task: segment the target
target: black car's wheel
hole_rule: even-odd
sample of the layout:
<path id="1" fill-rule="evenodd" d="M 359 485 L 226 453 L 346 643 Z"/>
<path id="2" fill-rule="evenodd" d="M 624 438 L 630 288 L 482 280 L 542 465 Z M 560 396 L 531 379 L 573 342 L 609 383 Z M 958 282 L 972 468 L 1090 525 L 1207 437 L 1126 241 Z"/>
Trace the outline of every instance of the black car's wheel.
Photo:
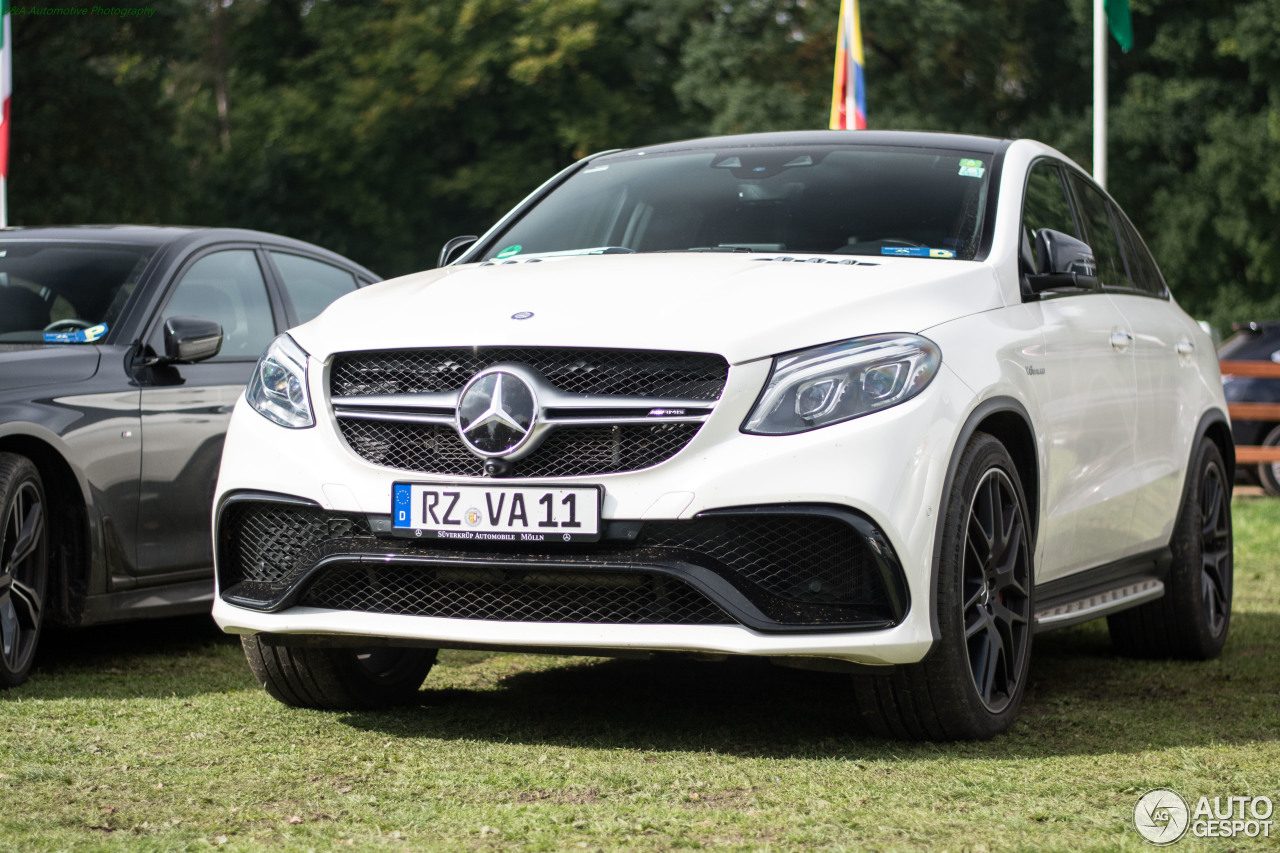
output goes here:
<path id="1" fill-rule="evenodd" d="M 854 677 L 861 715 L 871 730 L 885 736 L 936 739 L 986 739 L 1004 731 L 1013 723 L 1026 687 L 1032 637 L 1033 576 L 1031 530 L 1026 503 L 1014 463 L 1003 445 L 991 435 L 978 433 L 963 452 L 946 505 L 937 577 L 938 642 L 921 664 L 899 667 L 889 674 Z"/>
<path id="2" fill-rule="evenodd" d="M 268 693 L 278 700 L 290 706 L 334 710 L 373 710 L 411 703 L 438 656 L 435 649 L 377 647 L 363 648 L 336 648 L 270 645 L 257 636 L 242 637 L 242 644 L 252 672 Z"/>
<path id="3" fill-rule="evenodd" d="M 1258 465 L 1257 472 L 1259 482 L 1266 493 L 1273 496 L 1280 496 L 1280 463 L 1263 463 Z M 1262 440 L 1262 446 L 1271 448 L 1280 447 L 1280 425 L 1276 425 L 1269 430 Z"/>
<path id="4" fill-rule="evenodd" d="M 1220 450 L 1206 438 L 1195 451 L 1171 544 L 1172 562 L 1163 598 L 1107 618 L 1113 645 L 1121 654 L 1147 658 L 1209 659 L 1217 656 L 1225 644 L 1230 621 L 1233 575 L 1231 487 Z"/>
<path id="5" fill-rule="evenodd" d="M 24 456 L 0 452 L 0 561 L 0 688 L 16 686 L 25 680 L 32 666 L 43 623 L 43 607 L 47 585 L 48 547 L 45 494 L 39 473 L 34 464 Z"/>

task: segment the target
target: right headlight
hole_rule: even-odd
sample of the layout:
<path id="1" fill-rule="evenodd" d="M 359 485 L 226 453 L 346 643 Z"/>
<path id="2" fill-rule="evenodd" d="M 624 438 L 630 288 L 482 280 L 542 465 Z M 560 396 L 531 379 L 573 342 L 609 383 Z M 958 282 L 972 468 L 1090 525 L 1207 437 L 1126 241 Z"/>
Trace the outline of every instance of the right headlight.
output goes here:
<path id="1" fill-rule="evenodd" d="M 295 429 L 311 427 L 315 422 L 307 385 L 307 354 L 286 334 L 282 334 L 272 342 L 257 364 L 246 392 L 247 402 L 263 416 L 282 426 Z"/>
<path id="2" fill-rule="evenodd" d="M 894 406 L 916 396 L 930 383 L 941 363 L 941 352 L 937 345 L 925 338 L 911 334 L 888 334 L 859 338 L 777 356 L 767 384 L 742 428 L 745 433 L 768 435 L 789 435 L 823 427 Z"/>

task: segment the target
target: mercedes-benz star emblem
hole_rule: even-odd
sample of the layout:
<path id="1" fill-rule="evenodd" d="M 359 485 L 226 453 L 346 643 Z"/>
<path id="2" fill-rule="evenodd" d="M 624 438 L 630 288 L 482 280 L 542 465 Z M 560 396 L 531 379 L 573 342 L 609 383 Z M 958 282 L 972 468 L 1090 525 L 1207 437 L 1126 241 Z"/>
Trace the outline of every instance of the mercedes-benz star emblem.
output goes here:
<path id="1" fill-rule="evenodd" d="M 536 416 L 537 403 L 533 390 L 527 382 L 518 375 L 499 369 L 491 369 L 475 375 L 461 391 L 458 409 L 458 430 L 464 442 L 478 454 L 489 457 L 507 455 L 518 449 L 530 436 Z"/>

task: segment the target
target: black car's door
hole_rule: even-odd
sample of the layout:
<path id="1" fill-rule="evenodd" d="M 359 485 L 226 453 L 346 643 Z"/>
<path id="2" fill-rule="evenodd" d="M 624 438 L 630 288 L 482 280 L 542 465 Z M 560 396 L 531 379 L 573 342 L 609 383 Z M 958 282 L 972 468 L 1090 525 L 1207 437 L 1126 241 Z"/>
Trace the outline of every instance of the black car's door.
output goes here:
<path id="1" fill-rule="evenodd" d="M 274 310 L 264 271 L 264 256 L 255 246 L 220 246 L 197 253 L 182 265 L 148 328 L 145 343 L 154 353 L 164 353 L 163 322 L 173 316 L 196 317 L 217 321 L 223 327 L 223 347 L 218 355 L 201 363 L 153 366 L 140 371 L 142 456 L 137 533 L 138 549 L 136 567 L 139 576 L 159 582 L 206 574 L 212 566 L 210 512 L 226 427 L 232 410 L 247 383 L 257 359 L 283 324 L 278 303 Z"/>

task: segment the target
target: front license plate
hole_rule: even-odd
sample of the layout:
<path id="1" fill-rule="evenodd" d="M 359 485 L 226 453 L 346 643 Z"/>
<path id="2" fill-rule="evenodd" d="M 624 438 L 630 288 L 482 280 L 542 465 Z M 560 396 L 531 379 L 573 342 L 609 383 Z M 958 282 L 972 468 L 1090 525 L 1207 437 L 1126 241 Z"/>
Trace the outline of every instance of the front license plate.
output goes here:
<path id="1" fill-rule="evenodd" d="M 562 541 L 594 541 L 600 538 L 600 507 L 602 491 L 599 487 L 532 487 L 405 483 L 394 483 L 393 488 L 393 533 L 418 538 L 442 538 L 484 541 L 527 542 Z"/>

